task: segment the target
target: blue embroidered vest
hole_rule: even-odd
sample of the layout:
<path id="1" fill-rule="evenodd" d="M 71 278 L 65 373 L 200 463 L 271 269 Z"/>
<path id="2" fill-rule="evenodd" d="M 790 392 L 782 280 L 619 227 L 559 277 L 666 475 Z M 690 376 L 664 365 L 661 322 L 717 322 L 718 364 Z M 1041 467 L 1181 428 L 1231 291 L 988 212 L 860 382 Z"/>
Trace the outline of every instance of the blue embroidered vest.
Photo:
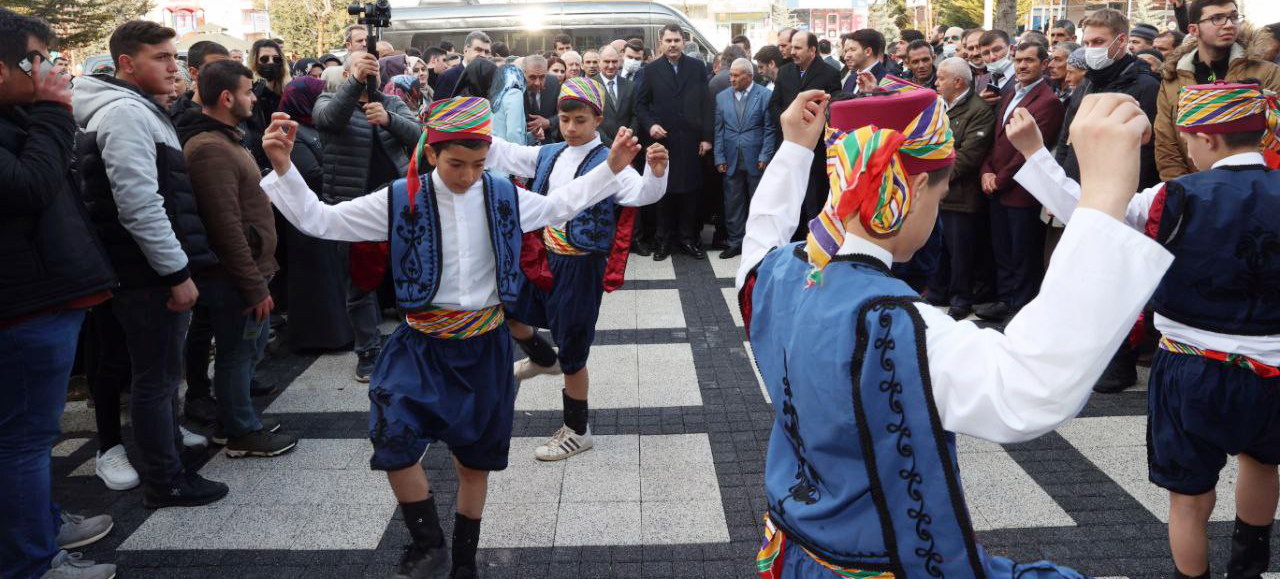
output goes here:
<path id="1" fill-rule="evenodd" d="M 1177 256 L 1153 296 L 1156 312 L 1181 323 L 1215 332 L 1245 335 L 1280 335 L 1280 173 L 1260 166 L 1218 168 L 1179 177 L 1167 184 L 1163 203 L 1152 207 L 1153 216 L 1159 211 L 1158 218 L 1152 219 L 1148 231 Z"/>
<path id="2" fill-rule="evenodd" d="M 406 178 L 395 180 L 389 190 L 389 233 L 391 270 L 398 306 L 408 312 L 428 309 L 439 287 L 442 270 L 442 250 L 440 220 L 433 180 L 428 172 L 420 176 L 421 186 L 411 211 Z M 520 223 L 518 198 L 515 186 L 508 180 L 496 178 L 486 172 L 482 175 L 486 212 L 495 261 L 496 282 L 499 296 L 504 304 L 515 303 L 523 276 L 519 268 L 522 232 Z"/>
<path id="3" fill-rule="evenodd" d="M 581 212 L 566 224 L 566 232 L 570 243 L 580 249 L 594 253 L 608 254 L 612 247 L 618 207 L 611 196 Z M 530 190 L 544 195 L 548 193 L 550 176 L 558 157 L 568 148 L 568 143 L 561 142 L 542 146 L 538 152 L 537 167 L 534 178 L 530 185 Z M 608 148 L 600 144 L 586 155 L 575 173 L 575 177 L 582 176 L 606 160 L 608 156 Z"/>

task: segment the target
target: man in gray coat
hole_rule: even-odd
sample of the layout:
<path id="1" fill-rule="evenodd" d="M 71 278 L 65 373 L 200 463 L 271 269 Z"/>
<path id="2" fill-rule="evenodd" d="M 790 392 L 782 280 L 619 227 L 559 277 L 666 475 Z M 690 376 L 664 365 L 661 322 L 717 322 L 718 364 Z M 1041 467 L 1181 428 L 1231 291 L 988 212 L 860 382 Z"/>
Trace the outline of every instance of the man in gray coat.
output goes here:
<path id="1" fill-rule="evenodd" d="M 379 92 L 369 99 L 366 82 L 378 82 L 378 61 L 368 52 L 359 52 L 349 57 L 345 65 L 348 76 L 337 92 L 322 94 L 313 107 L 313 120 L 324 141 L 322 199 L 331 205 L 360 197 L 385 186 L 405 173 L 408 163 L 408 152 L 421 136 L 421 127 L 415 116 L 399 98 L 387 98 Z M 348 312 L 355 335 L 356 379 L 361 382 L 368 381 L 381 346 L 381 336 L 377 328 L 381 315 L 376 294 L 356 286 L 347 274 L 348 294 Z M 345 258 L 344 263 L 350 267 L 351 261 Z"/>

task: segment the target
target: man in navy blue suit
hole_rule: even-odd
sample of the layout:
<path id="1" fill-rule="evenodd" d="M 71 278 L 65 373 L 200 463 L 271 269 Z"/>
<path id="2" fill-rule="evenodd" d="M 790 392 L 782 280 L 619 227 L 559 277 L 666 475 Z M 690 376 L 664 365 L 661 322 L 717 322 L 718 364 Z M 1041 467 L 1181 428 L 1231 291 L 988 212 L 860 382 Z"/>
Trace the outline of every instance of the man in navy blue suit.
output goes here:
<path id="1" fill-rule="evenodd" d="M 754 71 L 751 62 L 744 57 L 731 62 L 729 76 L 730 86 L 716 95 L 714 156 L 717 170 L 724 175 L 724 211 L 729 247 L 720 254 L 721 260 L 740 255 L 748 207 L 766 164 L 774 154 L 777 128 L 767 111 L 772 91 L 753 82 Z"/>
<path id="2" fill-rule="evenodd" d="M 842 90 L 846 92 L 855 93 L 859 91 L 857 79 L 858 75 L 863 72 L 869 72 L 874 76 L 877 83 L 887 74 L 887 70 L 882 61 L 886 42 L 882 33 L 873 29 L 861 29 L 854 32 L 842 35 L 842 53 L 844 61 L 851 67 L 848 75 L 844 81 Z"/>

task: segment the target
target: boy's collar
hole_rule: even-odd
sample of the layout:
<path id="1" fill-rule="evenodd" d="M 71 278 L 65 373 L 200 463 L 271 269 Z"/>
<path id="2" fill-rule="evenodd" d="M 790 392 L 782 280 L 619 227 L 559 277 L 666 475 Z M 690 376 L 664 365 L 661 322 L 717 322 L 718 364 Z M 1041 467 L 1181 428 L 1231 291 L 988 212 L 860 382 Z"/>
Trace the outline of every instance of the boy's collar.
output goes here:
<path id="1" fill-rule="evenodd" d="M 1262 154 L 1256 151 L 1250 151 L 1248 152 L 1236 153 L 1223 158 L 1212 164 L 1211 168 L 1217 168 L 1227 166 L 1265 165 L 1265 160 Z"/>
<path id="2" fill-rule="evenodd" d="M 865 238 L 861 237 L 852 231 L 847 231 L 845 238 L 836 255 L 844 255 L 861 254 L 870 256 L 885 265 L 886 268 L 892 266 L 893 260 L 892 254 L 889 250 L 884 248 Z"/>

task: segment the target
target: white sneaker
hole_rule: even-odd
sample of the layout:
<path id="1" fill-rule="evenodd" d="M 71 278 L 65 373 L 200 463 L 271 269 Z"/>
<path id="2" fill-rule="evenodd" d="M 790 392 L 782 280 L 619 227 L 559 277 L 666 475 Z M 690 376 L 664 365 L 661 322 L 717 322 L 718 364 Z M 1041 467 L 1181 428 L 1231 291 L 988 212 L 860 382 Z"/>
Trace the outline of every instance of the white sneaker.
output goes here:
<path id="1" fill-rule="evenodd" d="M 535 458 L 541 461 L 554 461 L 563 460 L 592 448 L 593 444 L 589 424 L 585 433 L 580 435 L 567 426 L 563 426 L 545 443 L 535 448 Z"/>
<path id="2" fill-rule="evenodd" d="M 206 437 L 191 431 L 181 426 L 179 426 L 182 437 L 183 446 L 187 448 L 205 447 L 208 446 L 209 441 Z"/>
<path id="3" fill-rule="evenodd" d="M 558 361 L 549 367 L 539 365 L 534 363 L 528 357 L 515 362 L 514 369 L 515 378 L 519 381 L 525 380 L 541 374 L 550 375 L 560 375 L 563 373 Z"/>
<path id="4" fill-rule="evenodd" d="M 140 483 L 139 475 L 130 463 L 123 445 L 118 444 L 104 453 L 100 452 L 96 455 L 95 466 L 95 473 L 105 484 L 109 489 L 119 491 L 127 490 L 137 487 Z"/>

